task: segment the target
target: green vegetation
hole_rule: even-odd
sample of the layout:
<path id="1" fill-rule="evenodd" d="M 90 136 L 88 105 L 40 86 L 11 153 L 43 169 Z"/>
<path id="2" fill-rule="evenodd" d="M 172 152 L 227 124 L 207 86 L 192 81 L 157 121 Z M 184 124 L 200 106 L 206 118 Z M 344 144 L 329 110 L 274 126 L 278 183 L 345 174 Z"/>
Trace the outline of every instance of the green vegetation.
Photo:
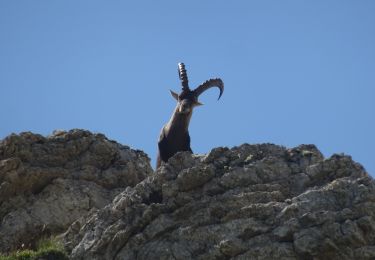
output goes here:
<path id="1" fill-rule="evenodd" d="M 27 249 L 25 250 L 14 252 L 8 255 L 0 255 L 0 260 L 35 260 L 39 259 L 54 260 L 67 260 L 68 257 L 63 248 L 61 244 L 54 238 L 50 238 L 48 239 L 42 239 L 37 243 L 37 247 L 36 251 Z"/>

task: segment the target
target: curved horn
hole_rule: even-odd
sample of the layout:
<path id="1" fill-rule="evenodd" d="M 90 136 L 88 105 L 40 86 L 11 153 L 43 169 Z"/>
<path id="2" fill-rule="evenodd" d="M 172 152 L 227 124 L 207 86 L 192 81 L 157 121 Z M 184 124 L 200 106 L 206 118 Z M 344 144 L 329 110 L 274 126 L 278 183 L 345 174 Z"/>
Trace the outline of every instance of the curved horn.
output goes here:
<path id="1" fill-rule="evenodd" d="M 182 89 L 183 91 L 188 90 L 190 90 L 188 85 L 188 81 L 187 72 L 186 72 L 184 63 L 178 63 L 178 69 L 179 77 L 181 81 Z"/>
<path id="2" fill-rule="evenodd" d="M 212 87 L 217 87 L 220 89 L 220 93 L 218 99 L 218 101 L 223 93 L 224 89 L 224 85 L 223 81 L 219 78 L 215 78 L 217 79 L 210 79 L 206 81 L 197 87 L 194 91 L 197 97 L 208 89 Z"/>

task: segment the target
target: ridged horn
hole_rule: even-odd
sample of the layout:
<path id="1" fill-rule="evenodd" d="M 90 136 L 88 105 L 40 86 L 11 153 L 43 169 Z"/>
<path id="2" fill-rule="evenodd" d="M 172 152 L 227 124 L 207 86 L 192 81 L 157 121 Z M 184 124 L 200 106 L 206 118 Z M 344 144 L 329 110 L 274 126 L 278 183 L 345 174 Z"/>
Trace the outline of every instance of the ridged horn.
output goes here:
<path id="1" fill-rule="evenodd" d="M 220 93 L 218 99 L 219 100 L 223 93 L 224 89 L 224 85 L 223 81 L 219 78 L 214 78 L 216 79 L 210 79 L 206 81 L 200 85 L 194 90 L 195 94 L 197 97 L 207 90 L 212 87 L 218 87 L 220 91 Z"/>
<path id="2" fill-rule="evenodd" d="M 191 90 L 189 89 L 187 73 L 185 67 L 184 63 L 178 63 L 178 71 L 179 77 L 181 81 L 182 89 L 183 91 L 187 90 Z"/>

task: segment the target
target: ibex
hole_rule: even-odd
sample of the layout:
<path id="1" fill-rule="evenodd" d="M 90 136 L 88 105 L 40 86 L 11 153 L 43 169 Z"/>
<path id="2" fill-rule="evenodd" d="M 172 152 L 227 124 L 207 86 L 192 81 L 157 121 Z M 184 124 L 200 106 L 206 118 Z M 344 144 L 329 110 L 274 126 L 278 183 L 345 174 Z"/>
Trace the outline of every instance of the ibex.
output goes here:
<path id="1" fill-rule="evenodd" d="M 193 90 L 190 90 L 188 83 L 188 79 L 184 63 L 178 63 L 178 72 L 182 87 L 182 92 L 178 94 L 170 90 L 171 94 L 177 101 L 177 105 L 168 123 L 162 128 L 158 143 L 157 169 L 161 166 L 162 162 L 166 162 L 175 154 L 180 151 L 188 151 L 192 152 L 190 145 L 190 138 L 188 129 L 193 110 L 197 106 L 203 105 L 198 100 L 199 96 L 208 89 L 212 87 L 218 87 L 220 91 L 219 100 L 224 90 L 224 83 L 220 78 L 210 79 L 206 81 Z"/>

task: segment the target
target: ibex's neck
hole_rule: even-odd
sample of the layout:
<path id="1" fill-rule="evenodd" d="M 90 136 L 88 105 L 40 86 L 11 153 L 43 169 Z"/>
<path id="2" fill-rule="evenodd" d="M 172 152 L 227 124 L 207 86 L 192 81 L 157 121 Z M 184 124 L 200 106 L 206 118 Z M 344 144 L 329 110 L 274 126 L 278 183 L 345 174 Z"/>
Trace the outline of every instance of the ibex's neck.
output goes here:
<path id="1" fill-rule="evenodd" d="M 174 112 L 167 125 L 168 129 L 173 132 L 176 131 L 181 132 L 179 133 L 184 133 L 188 132 L 188 129 L 190 121 L 192 114 L 192 110 L 191 112 L 186 114 L 180 113 L 178 111 L 178 105 L 174 111 Z"/>

